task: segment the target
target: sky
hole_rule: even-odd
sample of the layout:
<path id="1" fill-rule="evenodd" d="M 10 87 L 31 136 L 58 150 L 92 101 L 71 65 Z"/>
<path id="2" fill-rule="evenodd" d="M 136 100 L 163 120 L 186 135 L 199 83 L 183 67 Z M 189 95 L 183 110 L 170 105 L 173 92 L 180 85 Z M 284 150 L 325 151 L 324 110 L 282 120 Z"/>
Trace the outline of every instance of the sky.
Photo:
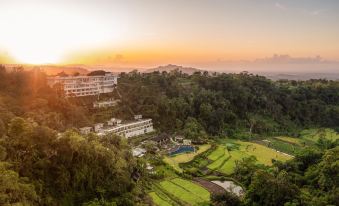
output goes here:
<path id="1" fill-rule="evenodd" d="M 23 1 L 15 0 L 0 0 L 0 63 L 18 63 L 41 64 L 45 63 L 66 64 L 108 65 L 114 67 L 141 67 L 153 67 L 165 64 L 176 64 L 214 70 L 270 70 L 274 67 L 280 70 L 295 70 L 315 72 L 320 71 L 334 72 L 339 71 L 339 0 L 119 0 L 27 0 Z"/>

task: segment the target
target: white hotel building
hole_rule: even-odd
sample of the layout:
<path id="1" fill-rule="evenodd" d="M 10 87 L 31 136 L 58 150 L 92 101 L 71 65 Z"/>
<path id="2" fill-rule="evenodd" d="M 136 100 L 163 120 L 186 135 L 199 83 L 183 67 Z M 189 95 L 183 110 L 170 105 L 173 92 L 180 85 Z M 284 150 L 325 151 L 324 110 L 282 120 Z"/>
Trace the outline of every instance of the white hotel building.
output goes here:
<path id="1" fill-rule="evenodd" d="M 97 95 L 103 93 L 108 93 L 113 92 L 114 88 L 117 84 L 117 77 L 111 73 L 105 73 L 104 75 L 86 76 L 63 76 L 47 77 L 48 85 L 52 87 L 58 83 L 62 85 L 66 96 L 68 97 L 75 96 L 75 97 L 84 96 Z"/>
<path id="2" fill-rule="evenodd" d="M 121 120 L 113 118 L 105 123 L 98 123 L 93 126 L 95 127 L 88 127 L 80 128 L 81 133 L 86 134 L 94 130 L 94 132 L 101 136 L 109 134 L 115 134 L 123 137 L 128 138 L 145 134 L 154 131 L 153 126 L 152 119 L 142 119 L 142 115 L 136 115 L 134 121 L 132 121 L 122 122 Z"/>
<path id="3" fill-rule="evenodd" d="M 112 126 L 102 127 L 97 128 L 96 132 L 99 136 L 107 134 L 112 134 L 110 133 L 116 134 L 123 137 L 128 138 L 145 134 L 154 131 L 153 126 L 152 119 L 140 119 L 138 120 L 129 122 L 114 124 L 114 122 Z"/>

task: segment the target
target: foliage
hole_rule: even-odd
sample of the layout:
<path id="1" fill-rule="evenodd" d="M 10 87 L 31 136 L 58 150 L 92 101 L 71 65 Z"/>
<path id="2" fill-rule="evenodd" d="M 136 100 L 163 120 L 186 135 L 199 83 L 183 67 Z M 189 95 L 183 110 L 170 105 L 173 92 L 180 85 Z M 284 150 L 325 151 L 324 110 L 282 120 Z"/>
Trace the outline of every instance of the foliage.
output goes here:
<path id="1" fill-rule="evenodd" d="M 183 129 L 183 133 L 185 136 L 186 137 L 193 140 L 205 139 L 206 138 L 206 134 L 204 130 L 197 120 L 195 118 L 189 117 L 187 120 Z"/>
<path id="2" fill-rule="evenodd" d="M 337 136 L 339 121 L 339 82 L 323 80 L 295 81 L 280 81 L 274 82 L 263 77 L 246 73 L 234 74 L 222 74 L 211 76 L 197 72 L 190 76 L 177 71 L 171 72 L 141 74 L 136 71 L 120 74 L 118 89 L 122 95 L 118 107 L 99 110 L 89 109 L 95 97 L 81 98 L 65 98 L 60 84 L 50 88 L 47 84 L 46 75 L 38 69 L 27 71 L 20 67 L 9 71 L 0 65 L 0 205 L 7 205 L 132 205 L 143 200 L 146 193 L 141 185 L 148 185 L 143 181 L 144 164 L 132 158 L 127 142 L 114 135 L 100 138 L 92 134 L 85 136 L 80 135 L 74 128 L 86 126 L 113 116 L 123 119 L 132 118 L 132 114 L 140 114 L 153 119 L 154 125 L 159 131 L 182 134 L 196 142 L 204 142 L 211 135 L 222 140 L 227 136 L 247 140 L 252 140 L 264 135 L 273 136 L 285 135 L 296 136 L 303 128 L 333 128 L 333 130 L 324 129 L 310 130 L 300 134 L 300 138 L 311 146 L 305 150 L 299 149 L 294 152 L 296 158 L 286 162 L 274 161 L 271 169 L 253 163 L 251 155 L 255 156 L 258 162 L 268 165 L 272 165 L 272 159 L 287 160 L 263 146 L 250 143 L 225 145 L 231 158 L 218 165 L 220 171 L 231 173 L 248 188 L 244 203 L 251 205 L 338 205 L 338 143 Z M 209 200 L 206 191 L 191 190 L 199 186 L 191 183 L 164 181 L 160 187 L 167 196 L 180 198 L 177 200 L 170 199 L 178 204 L 184 201 L 202 204 Z M 166 177 L 168 169 L 163 168 L 161 175 Z M 199 166 L 186 169 L 194 173 Z M 218 158 L 215 153 L 212 159 Z M 207 165 L 205 160 L 201 165 Z M 141 177 L 137 183 L 137 177 Z"/>
<path id="3" fill-rule="evenodd" d="M 333 205 L 338 205 L 339 202 L 337 197 L 339 185 L 339 181 L 338 177 L 339 169 L 338 165 L 339 161 L 339 146 L 323 152 L 313 148 L 307 148 L 302 152 L 298 153 L 295 158 L 284 163 L 278 161 L 274 163 L 274 167 L 269 169 L 255 164 L 251 158 L 238 162 L 233 176 L 244 185 L 248 187 L 244 201 L 245 205 L 314 205 L 318 206 Z"/>
<path id="4" fill-rule="evenodd" d="M 235 166 L 233 177 L 239 181 L 244 185 L 247 187 L 249 186 L 252 180 L 252 178 L 255 172 L 256 171 L 261 167 L 263 167 L 257 164 L 256 163 L 257 159 L 253 156 L 251 156 L 238 161 L 236 166 L 236 168 Z"/>
<path id="5" fill-rule="evenodd" d="M 132 157 L 127 142 L 116 136 L 112 136 L 100 138 L 92 135 L 87 137 L 79 135 L 76 131 L 67 131 L 66 133 L 57 135 L 55 131 L 43 126 L 38 126 L 34 122 L 30 122 L 21 118 L 13 118 L 9 126 L 8 136 L 1 138 L 1 144 L 6 150 L 7 155 L 5 161 L 11 163 L 14 169 L 11 173 L 13 183 L 22 184 L 22 189 L 30 188 L 34 189 L 39 197 L 39 204 L 57 205 L 58 204 L 77 204 L 85 202 L 94 198 L 103 198 L 108 199 L 131 192 L 134 186 L 131 177 L 137 166 Z M 19 181 L 20 177 L 25 177 L 29 179 L 32 186 L 28 187 Z M 13 189 L 13 195 L 20 194 Z"/>
<path id="6" fill-rule="evenodd" d="M 290 81 L 274 82 L 263 77 L 246 73 L 236 74 L 223 74 L 212 76 L 196 73 L 190 76 L 176 71 L 170 73 L 162 72 L 146 73 L 133 72 L 120 74 L 118 88 L 122 96 L 122 101 L 119 107 L 119 111 L 115 111 L 116 115 L 128 116 L 130 107 L 136 113 L 141 113 L 145 116 L 152 118 L 156 127 L 162 130 L 171 132 L 183 130 L 187 136 L 194 139 L 200 136 L 204 136 L 204 132 L 214 135 L 238 137 L 241 130 L 246 138 L 253 137 L 255 133 L 271 135 L 293 135 L 298 133 L 300 127 L 336 127 L 339 123 L 339 85 L 338 81 L 314 80 L 294 82 Z"/>
<path id="7" fill-rule="evenodd" d="M 221 194 L 216 194 L 212 195 L 211 200 L 212 204 L 216 206 L 240 206 L 241 204 L 241 202 L 239 198 L 234 194 L 226 191 L 225 193 Z"/>
<path id="8" fill-rule="evenodd" d="M 46 74 L 37 69 L 30 71 L 26 71 L 22 68 L 17 68 L 8 73 L 0 64 L 0 119 L 6 126 L 12 118 L 16 116 L 19 116 L 32 119 L 39 124 L 47 126 L 53 129 L 62 130 L 73 127 L 79 127 L 87 125 L 91 122 L 91 116 L 88 109 L 82 106 L 80 103 L 73 99 L 65 99 L 62 92 L 57 88 L 51 88 L 47 85 Z M 1 127 L 0 125 L 0 135 L 1 133 Z"/>
<path id="9" fill-rule="evenodd" d="M 37 205 L 39 198 L 36 192 L 33 184 L 26 178 L 19 177 L 18 173 L 10 169 L 10 165 L 5 162 L 0 162 L 0 204 L 4 206 L 11 205 Z"/>
<path id="10" fill-rule="evenodd" d="M 298 195 L 299 191 L 297 187 L 289 181 L 287 177 L 287 173 L 282 171 L 278 175 L 274 176 L 266 171 L 258 170 L 254 175 L 248 190 L 246 194 L 245 200 L 245 204 L 250 205 L 275 205 L 280 206 L 278 205 L 283 205 L 287 202 L 293 201 Z"/>

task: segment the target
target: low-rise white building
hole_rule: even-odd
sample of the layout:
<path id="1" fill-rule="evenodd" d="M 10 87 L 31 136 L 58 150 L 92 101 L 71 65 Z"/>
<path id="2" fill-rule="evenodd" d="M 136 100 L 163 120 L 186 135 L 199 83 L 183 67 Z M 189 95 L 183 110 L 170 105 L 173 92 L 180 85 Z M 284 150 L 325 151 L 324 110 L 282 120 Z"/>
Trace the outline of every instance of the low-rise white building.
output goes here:
<path id="1" fill-rule="evenodd" d="M 153 126 L 152 119 L 137 119 L 139 120 L 125 122 L 121 123 L 117 123 L 110 126 L 109 125 L 104 127 L 100 128 L 97 133 L 99 135 L 111 134 L 111 133 L 115 134 L 128 138 L 145 134 L 154 131 Z"/>
<path id="2" fill-rule="evenodd" d="M 108 93 L 113 92 L 114 88 L 117 84 L 117 76 L 109 72 L 107 72 L 102 75 L 72 76 L 62 76 L 48 77 L 47 79 L 48 85 L 52 87 L 60 83 L 67 97 L 76 96 L 74 97 L 97 95 L 103 93 Z"/>
<path id="3" fill-rule="evenodd" d="M 192 143 L 190 139 L 184 139 L 183 141 L 183 145 L 191 145 Z"/>
<path id="4" fill-rule="evenodd" d="M 135 157 L 141 157 L 145 155 L 146 151 L 145 149 L 138 147 L 137 148 L 133 148 L 132 151 L 132 155 Z"/>
<path id="5" fill-rule="evenodd" d="M 119 100 L 109 99 L 111 100 L 103 101 L 98 101 L 93 103 L 93 107 L 96 108 L 103 108 L 112 107 L 118 104 Z"/>
<path id="6" fill-rule="evenodd" d="M 142 119 L 142 115 L 135 115 L 135 120 L 122 122 L 122 120 L 114 118 L 112 118 L 105 123 L 96 123 L 93 127 L 94 132 L 98 134 L 100 136 L 108 134 L 116 134 L 122 136 L 126 138 L 142 135 L 154 131 L 153 126 L 152 119 Z"/>
<path id="7" fill-rule="evenodd" d="M 98 123 L 94 125 L 94 130 L 95 132 L 99 132 L 104 126 L 104 123 Z"/>
<path id="8" fill-rule="evenodd" d="M 79 129 L 80 131 L 80 133 L 84 134 L 88 134 L 92 131 L 92 127 L 84 127 Z"/>

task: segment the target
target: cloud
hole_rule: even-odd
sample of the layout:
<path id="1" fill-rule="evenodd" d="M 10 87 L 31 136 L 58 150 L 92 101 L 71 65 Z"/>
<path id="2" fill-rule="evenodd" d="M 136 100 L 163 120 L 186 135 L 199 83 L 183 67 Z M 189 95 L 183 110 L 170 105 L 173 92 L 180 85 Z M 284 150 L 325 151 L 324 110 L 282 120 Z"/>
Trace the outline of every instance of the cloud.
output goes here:
<path id="1" fill-rule="evenodd" d="M 121 54 L 116 54 L 114 58 L 114 62 L 122 62 L 124 60 L 124 56 Z"/>
<path id="2" fill-rule="evenodd" d="M 338 73 L 339 63 L 338 61 L 332 61 L 324 59 L 320 56 L 308 57 L 295 57 L 285 54 L 275 54 L 268 57 L 260 58 L 253 60 L 229 60 L 217 59 L 214 61 L 196 63 L 190 65 L 205 69 L 218 71 L 237 72 L 243 71 L 256 72 L 308 72 L 319 73 L 323 72 L 328 73 Z"/>
<path id="3" fill-rule="evenodd" d="M 326 60 L 319 56 L 311 57 L 291 57 L 290 55 L 282 54 L 274 54 L 273 56 L 259 59 L 257 59 L 254 61 L 255 63 L 274 64 L 316 64 L 333 63 L 330 61 Z"/>
<path id="4" fill-rule="evenodd" d="M 318 10 L 312 10 L 314 11 L 305 10 L 306 13 L 313 16 L 317 16 L 327 11 L 328 10 L 322 9 Z"/>
<path id="5" fill-rule="evenodd" d="M 278 9 L 284 11 L 290 10 L 294 10 L 296 12 L 302 13 L 307 15 L 316 16 L 317 16 L 328 11 L 329 10 L 323 9 L 318 9 L 312 10 L 300 8 L 292 8 L 278 2 L 275 2 L 274 6 Z"/>
<path id="6" fill-rule="evenodd" d="M 332 61 L 325 59 L 318 55 L 313 57 L 294 57 L 287 54 L 274 54 L 271 56 L 262 58 L 258 58 L 254 60 L 226 60 L 218 59 L 215 61 L 216 63 L 229 64 L 261 64 L 259 65 L 268 64 L 331 64 L 335 64 L 339 63 L 339 62 L 335 61 Z"/>
<path id="7" fill-rule="evenodd" d="M 287 7 L 278 2 L 276 2 L 275 5 L 275 7 L 281 10 L 286 10 L 287 8 Z"/>

